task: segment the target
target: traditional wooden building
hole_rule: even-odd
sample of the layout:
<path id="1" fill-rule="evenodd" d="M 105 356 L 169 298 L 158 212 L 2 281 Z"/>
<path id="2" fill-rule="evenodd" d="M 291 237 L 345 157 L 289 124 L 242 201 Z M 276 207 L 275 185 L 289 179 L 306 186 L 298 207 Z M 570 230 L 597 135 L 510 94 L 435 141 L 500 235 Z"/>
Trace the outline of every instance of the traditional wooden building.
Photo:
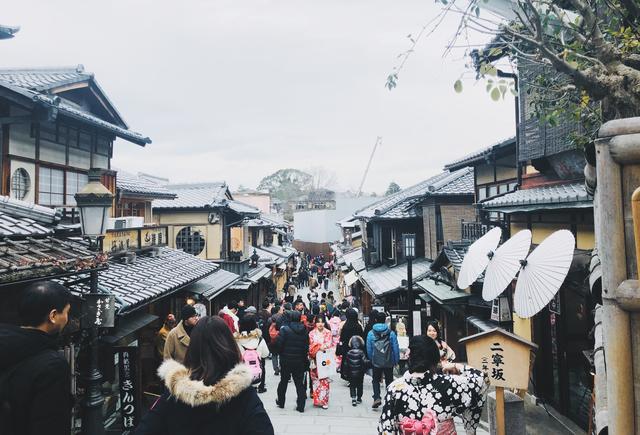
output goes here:
<path id="1" fill-rule="evenodd" d="M 74 195 L 88 182 L 87 173 L 90 168 L 104 169 L 103 184 L 116 194 L 116 174 L 111 167 L 114 139 L 119 138 L 143 146 L 152 142 L 149 138 L 130 130 L 126 122 L 97 82 L 93 74 L 85 71 L 82 65 L 73 68 L 0 69 L 0 123 L 2 127 L 0 174 L 0 194 L 14 198 L 62 210 L 65 217 L 73 217 L 75 204 Z"/>

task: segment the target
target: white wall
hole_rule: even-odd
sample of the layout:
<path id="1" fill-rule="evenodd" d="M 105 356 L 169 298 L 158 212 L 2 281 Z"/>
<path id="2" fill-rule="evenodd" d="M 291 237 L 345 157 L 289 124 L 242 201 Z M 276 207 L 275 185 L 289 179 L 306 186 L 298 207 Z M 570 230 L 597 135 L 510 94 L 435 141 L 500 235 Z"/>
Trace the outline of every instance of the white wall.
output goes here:
<path id="1" fill-rule="evenodd" d="M 349 198 L 336 196 L 336 210 L 317 210 L 303 211 L 294 213 L 294 238 L 301 241 L 318 243 L 333 242 L 339 240 L 342 236 L 336 222 L 346 217 L 350 216 L 357 210 L 379 200 L 380 198 L 367 197 Z"/>

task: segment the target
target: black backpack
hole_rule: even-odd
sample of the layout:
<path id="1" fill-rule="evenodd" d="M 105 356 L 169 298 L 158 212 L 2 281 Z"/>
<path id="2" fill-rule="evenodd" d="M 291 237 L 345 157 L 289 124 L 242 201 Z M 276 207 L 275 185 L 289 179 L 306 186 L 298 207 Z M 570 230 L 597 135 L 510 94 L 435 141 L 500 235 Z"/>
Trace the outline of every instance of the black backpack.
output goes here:
<path id="1" fill-rule="evenodd" d="M 390 338 L 390 332 L 387 328 L 385 332 L 379 333 L 373 329 L 374 336 L 373 347 L 373 354 L 371 357 L 371 361 L 374 367 L 381 368 L 389 368 L 393 367 L 392 352 Z"/>

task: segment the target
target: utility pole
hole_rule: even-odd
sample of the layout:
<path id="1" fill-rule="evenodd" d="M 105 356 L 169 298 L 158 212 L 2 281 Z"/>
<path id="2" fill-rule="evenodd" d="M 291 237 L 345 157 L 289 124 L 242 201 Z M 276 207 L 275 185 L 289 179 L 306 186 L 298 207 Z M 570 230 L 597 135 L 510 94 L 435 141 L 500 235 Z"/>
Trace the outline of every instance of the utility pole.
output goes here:
<path id="1" fill-rule="evenodd" d="M 381 143 L 382 142 L 382 138 L 381 136 L 377 136 L 376 141 L 375 143 L 366 167 L 365 170 L 363 177 L 358 190 L 357 197 L 361 197 L 363 187 L 370 168 L 372 161 L 373 158 L 377 148 Z"/>

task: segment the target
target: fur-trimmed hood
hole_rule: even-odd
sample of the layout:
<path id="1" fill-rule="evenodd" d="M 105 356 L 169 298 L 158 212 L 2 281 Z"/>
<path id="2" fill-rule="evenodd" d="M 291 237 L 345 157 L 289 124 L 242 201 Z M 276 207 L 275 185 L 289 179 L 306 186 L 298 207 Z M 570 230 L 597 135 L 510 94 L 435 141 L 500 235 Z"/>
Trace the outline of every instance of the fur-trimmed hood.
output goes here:
<path id="1" fill-rule="evenodd" d="M 248 367 L 243 363 L 239 363 L 214 385 L 210 386 L 205 385 L 202 381 L 192 380 L 189 371 L 185 366 L 174 360 L 169 359 L 163 362 L 158 371 L 158 375 L 164 382 L 171 395 L 179 401 L 193 407 L 215 404 L 220 405 L 230 401 L 251 385 L 252 379 L 252 375 Z"/>
<path id="2" fill-rule="evenodd" d="M 257 328 L 249 332 L 244 331 L 240 333 L 237 332 L 233 334 L 235 339 L 238 343 L 240 345 L 246 348 L 253 349 L 257 348 L 262 337 L 262 331 L 258 328 Z"/>

